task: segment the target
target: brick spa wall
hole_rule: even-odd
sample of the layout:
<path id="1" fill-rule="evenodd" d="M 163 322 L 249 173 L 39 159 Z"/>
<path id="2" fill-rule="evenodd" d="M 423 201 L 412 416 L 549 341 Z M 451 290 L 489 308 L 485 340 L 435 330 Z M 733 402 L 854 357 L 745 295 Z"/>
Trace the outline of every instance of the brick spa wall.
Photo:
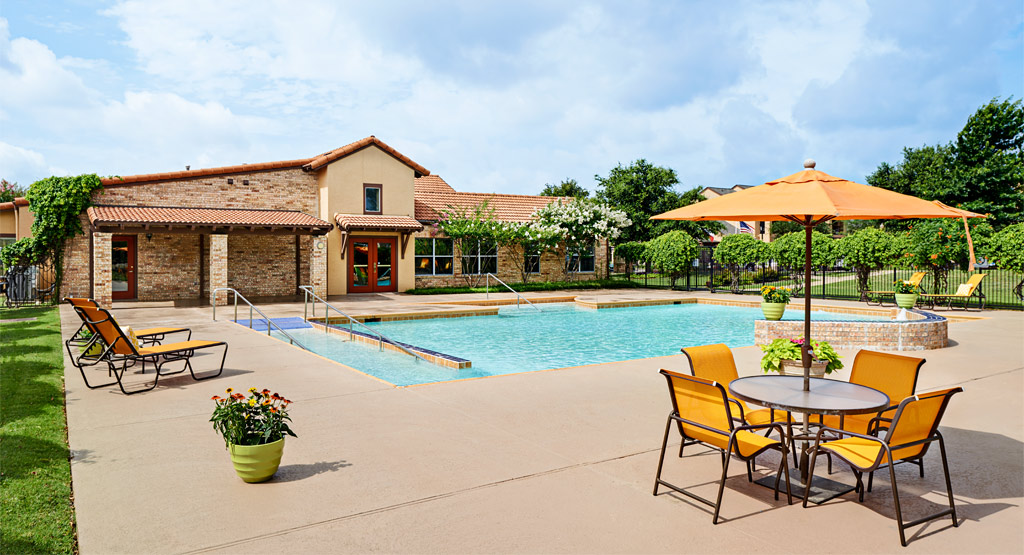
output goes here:
<path id="1" fill-rule="evenodd" d="M 886 351 L 914 351 L 944 348 L 948 345 L 948 321 L 944 317 L 917 310 L 907 312 L 911 320 L 903 321 L 868 322 L 862 321 L 811 321 L 811 337 L 816 340 L 828 341 L 835 349 L 868 349 Z M 755 320 L 755 343 L 759 345 L 766 344 L 777 338 L 794 338 L 803 336 L 803 320 L 772 321 Z"/>
<path id="2" fill-rule="evenodd" d="M 415 288 L 466 286 L 467 282 L 462 272 L 459 256 L 455 256 L 454 265 L 454 275 L 416 275 L 415 282 Z M 563 267 L 563 258 L 554 253 L 544 253 L 541 258 L 539 273 L 530 274 L 529 282 L 560 281 L 564 280 Z M 607 257 L 606 241 L 601 240 L 595 247 L 595 272 L 586 272 L 573 274 L 576 280 L 584 281 L 607 277 L 606 267 Z M 505 250 L 499 249 L 496 275 L 502 280 L 510 284 L 522 282 L 521 272 L 509 261 L 509 256 Z M 429 226 L 423 231 L 415 234 L 413 241 L 417 238 L 446 237 L 442 232 L 431 236 Z M 414 249 L 414 244 L 409 246 Z"/>

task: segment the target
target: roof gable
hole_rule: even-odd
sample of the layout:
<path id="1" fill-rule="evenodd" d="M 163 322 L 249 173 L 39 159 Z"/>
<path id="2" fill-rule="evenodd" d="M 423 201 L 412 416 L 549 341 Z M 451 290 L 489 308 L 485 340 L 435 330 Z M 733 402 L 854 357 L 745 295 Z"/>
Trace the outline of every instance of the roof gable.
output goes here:
<path id="1" fill-rule="evenodd" d="M 315 171 L 334 161 L 369 147 L 374 146 L 378 148 L 414 170 L 416 177 L 420 177 L 430 175 L 430 171 L 375 137 L 371 136 L 325 153 L 311 159 L 303 168 L 308 171 Z"/>

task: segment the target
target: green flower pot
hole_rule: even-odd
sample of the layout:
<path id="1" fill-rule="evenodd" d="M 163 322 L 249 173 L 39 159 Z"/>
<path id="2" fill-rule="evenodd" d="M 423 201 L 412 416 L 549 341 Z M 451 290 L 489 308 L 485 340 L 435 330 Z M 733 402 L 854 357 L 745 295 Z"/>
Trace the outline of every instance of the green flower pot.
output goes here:
<path id="1" fill-rule="evenodd" d="M 787 303 L 777 303 L 761 302 L 761 308 L 766 319 L 772 321 L 776 321 L 781 319 L 786 309 Z"/>
<path id="2" fill-rule="evenodd" d="M 896 305 L 902 308 L 910 309 L 914 307 L 919 296 L 917 293 L 905 294 L 897 293 L 895 295 Z"/>
<path id="3" fill-rule="evenodd" d="M 242 445 L 229 445 L 229 450 L 236 473 L 244 481 L 248 483 L 262 482 L 270 479 L 277 471 L 282 457 L 284 445 L 284 438 L 268 444 L 248 446 Z"/>

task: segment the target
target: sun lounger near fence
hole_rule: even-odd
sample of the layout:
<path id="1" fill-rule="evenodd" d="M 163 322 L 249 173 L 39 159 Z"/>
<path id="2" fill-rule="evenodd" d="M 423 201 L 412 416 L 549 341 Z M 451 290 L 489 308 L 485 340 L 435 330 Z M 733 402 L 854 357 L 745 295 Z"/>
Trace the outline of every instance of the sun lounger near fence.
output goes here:
<path id="1" fill-rule="evenodd" d="M 980 287 L 981 282 L 987 274 L 979 273 L 971 276 L 967 283 L 963 283 L 959 285 L 957 290 L 952 294 L 923 294 L 919 297 L 921 301 L 926 302 L 934 309 L 936 304 L 945 300 L 948 309 L 952 310 L 953 301 L 959 299 L 963 299 L 963 308 L 965 311 L 969 309 L 970 302 L 973 297 L 977 297 L 978 301 L 978 310 L 983 310 L 985 306 L 985 302 L 986 298 Z"/>

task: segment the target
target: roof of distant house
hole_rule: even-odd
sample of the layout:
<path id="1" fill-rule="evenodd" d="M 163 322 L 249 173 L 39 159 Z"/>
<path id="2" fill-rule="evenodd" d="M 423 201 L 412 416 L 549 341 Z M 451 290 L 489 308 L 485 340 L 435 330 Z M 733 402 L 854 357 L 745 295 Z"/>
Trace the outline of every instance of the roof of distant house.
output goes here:
<path id="1" fill-rule="evenodd" d="M 334 161 L 374 145 L 414 170 L 416 177 L 430 175 L 428 170 L 374 136 L 371 136 L 313 157 L 293 160 L 236 165 L 202 169 L 158 173 L 108 177 L 101 180 L 103 186 L 115 186 L 188 179 L 284 169 L 301 168 L 307 171 L 315 171 Z"/>
<path id="2" fill-rule="evenodd" d="M 735 192 L 738 190 L 748 189 L 754 186 L 749 185 L 737 184 L 732 187 L 706 187 L 701 191 L 709 190 L 714 192 L 721 196 L 722 195 L 729 194 Z"/>
<path id="3" fill-rule="evenodd" d="M 29 206 L 29 201 L 24 197 L 17 197 L 12 201 L 0 203 L 0 211 L 13 210 L 17 207 L 24 206 Z"/>

